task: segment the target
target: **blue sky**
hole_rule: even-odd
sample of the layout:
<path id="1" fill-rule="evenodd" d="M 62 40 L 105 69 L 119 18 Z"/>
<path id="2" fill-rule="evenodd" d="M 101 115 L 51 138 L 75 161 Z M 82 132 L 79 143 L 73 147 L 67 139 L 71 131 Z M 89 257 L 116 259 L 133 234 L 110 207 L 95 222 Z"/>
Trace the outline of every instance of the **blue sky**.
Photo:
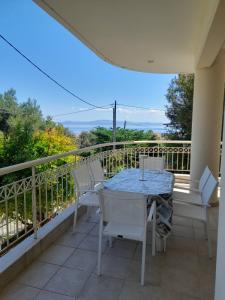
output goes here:
<path id="1" fill-rule="evenodd" d="M 118 120 L 136 121 L 167 122 L 163 112 L 155 109 L 164 110 L 166 102 L 165 95 L 169 84 L 174 75 L 164 74 L 150 74 L 125 70 L 111 65 L 105 62 L 98 57 L 69 32 L 30 0 L 1 0 L 0 5 L 1 16 L 0 21 L 0 33 L 4 36 L 21 51 L 43 69 L 66 87 L 81 97 L 99 106 L 113 103 L 115 99 L 120 103 L 142 106 L 154 109 L 146 111 L 122 107 L 118 109 Z M 36 99 L 45 115 L 56 115 L 89 108 L 90 107 L 76 100 L 51 82 L 29 64 L 4 42 L 0 38 L 0 94 L 10 88 L 16 89 L 19 101 L 24 101 L 29 97 Z M 55 117 L 55 121 L 72 120 L 86 120 L 111 119 L 112 115 L 111 109 L 106 110 L 97 110 L 67 116 Z"/>

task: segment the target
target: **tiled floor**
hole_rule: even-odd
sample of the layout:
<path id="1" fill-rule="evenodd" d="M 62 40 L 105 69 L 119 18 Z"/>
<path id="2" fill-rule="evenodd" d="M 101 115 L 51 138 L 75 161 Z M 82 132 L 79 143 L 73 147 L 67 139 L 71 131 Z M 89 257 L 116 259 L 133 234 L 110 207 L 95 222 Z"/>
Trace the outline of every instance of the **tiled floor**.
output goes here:
<path id="1" fill-rule="evenodd" d="M 174 218 L 173 233 L 168 240 L 166 254 L 159 254 L 155 257 L 151 257 L 151 244 L 147 245 L 146 271 L 145 278 L 146 282 L 145 286 L 141 287 L 139 281 L 140 270 L 141 244 L 126 240 L 115 240 L 111 249 L 105 240 L 103 246 L 103 276 L 99 277 L 96 275 L 98 230 L 96 215 L 88 220 L 81 220 L 77 227 L 77 231 L 74 235 L 70 230 L 62 236 L 13 282 L 0 294 L 0 300 L 13 299 L 17 300 L 36 299 L 45 300 L 49 299 L 56 300 L 116 300 L 150 299 L 155 300 L 204 300 L 213 299 L 213 291 L 215 267 L 216 236 L 218 208 L 210 208 L 210 221 L 213 249 L 213 259 L 207 259 L 207 243 L 204 237 L 204 232 L 201 223 L 189 221 L 179 218 Z"/>

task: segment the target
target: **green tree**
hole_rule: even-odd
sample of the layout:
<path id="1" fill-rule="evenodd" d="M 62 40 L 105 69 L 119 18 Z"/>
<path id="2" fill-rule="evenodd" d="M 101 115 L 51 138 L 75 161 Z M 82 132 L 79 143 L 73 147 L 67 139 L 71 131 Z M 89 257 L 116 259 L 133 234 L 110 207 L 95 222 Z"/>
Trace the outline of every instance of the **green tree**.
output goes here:
<path id="1" fill-rule="evenodd" d="M 74 136 L 62 125 L 56 123 L 49 117 L 43 118 L 41 110 L 36 100 L 29 99 L 23 103 L 19 103 L 17 99 L 15 90 L 12 89 L 0 95 L 0 167 L 7 166 L 27 161 L 76 149 L 76 141 Z M 37 211 L 38 221 L 44 220 L 50 211 L 52 212 L 54 208 L 58 203 L 59 198 L 56 199 L 57 204 L 51 200 L 52 192 L 54 196 L 58 193 L 62 198 L 71 197 L 71 193 L 73 185 L 73 181 L 68 179 L 66 176 L 61 176 L 58 181 L 52 181 L 51 186 L 47 184 L 47 188 L 43 184 L 37 191 L 37 199 L 41 198 L 45 198 L 47 192 L 47 201 L 39 201 Z M 17 201 L 8 201 L 8 218 L 12 220 L 17 218 L 23 223 L 30 228 L 32 221 L 32 190 L 26 191 L 26 201 L 24 201 L 24 194 L 17 194 Z M 12 173 L 4 176 L 0 178 L 0 185 L 9 184 L 20 179 L 31 176 L 31 169 L 29 168 L 24 170 Z M 73 156 L 61 159 L 56 161 L 36 167 L 36 172 L 40 172 L 51 168 L 53 169 L 60 165 L 74 161 Z M 0 205 L 0 219 L 6 217 L 5 210 L 5 204 L 3 201 Z M 14 215 L 17 210 L 17 216 Z"/>
<path id="2" fill-rule="evenodd" d="M 7 135 L 9 130 L 9 126 L 8 122 L 10 117 L 15 115 L 18 109 L 17 99 L 16 96 L 16 92 L 14 89 L 10 89 L 3 94 L 0 94 L 0 129 L 1 130 L 5 137 Z"/>
<path id="3" fill-rule="evenodd" d="M 96 144 L 107 143 L 112 142 L 112 129 L 108 129 L 103 127 L 98 127 L 88 132 L 82 132 L 79 136 L 79 144 L 81 148 L 90 146 Z M 118 126 L 116 133 L 116 140 L 119 142 L 127 141 L 144 140 L 154 140 L 156 139 L 156 135 L 154 134 L 152 130 L 147 131 L 132 129 L 127 129 L 119 128 Z"/>
<path id="4" fill-rule="evenodd" d="M 33 148 L 33 136 L 34 132 L 40 128 L 44 129 L 44 120 L 40 108 L 37 104 L 35 100 L 28 99 L 27 101 L 21 104 L 17 104 L 16 113 L 10 116 L 7 121 L 8 126 L 7 135 L 5 132 L 5 137 L 3 151 L 3 159 L 1 162 L 1 166 L 5 166 L 14 164 L 22 162 L 29 160 L 34 159 L 32 148 Z"/>
<path id="5" fill-rule="evenodd" d="M 169 128 L 169 132 L 168 136 L 172 139 L 184 139 L 189 140 L 191 139 L 192 119 L 193 94 L 194 86 L 194 74 L 180 74 L 174 78 L 173 78 L 167 91 L 166 97 L 169 104 L 166 107 L 166 115 L 170 121 Z"/>
<path id="6" fill-rule="evenodd" d="M 92 145 L 96 144 L 96 137 L 94 133 L 92 132 L 81 132 L 79 136 L 78 143 L 79 141 L 79 148 L 90 147 Z"/>
<path id="7" fill-rule="evenodd" d="M 40 107 L 35 100 L 30 99 L 20 104 L 17 99 L 15 90 L 12 89 L 0 95 L 0 168 L 50 155 L 68 151 L 68 150 L 75 149 L 76 145 L 75 137 L 65 128 L 63 126 L 52 121 L 51 117 L 43 118 L 43 117 Z M 2 183 L 7 183 L 22 177 L 30 176 L 30 168 L 22 171 L 11 174 L 0 179 Z M 60 161 L 55 162 L 55 166 L 64 163 Z"/>

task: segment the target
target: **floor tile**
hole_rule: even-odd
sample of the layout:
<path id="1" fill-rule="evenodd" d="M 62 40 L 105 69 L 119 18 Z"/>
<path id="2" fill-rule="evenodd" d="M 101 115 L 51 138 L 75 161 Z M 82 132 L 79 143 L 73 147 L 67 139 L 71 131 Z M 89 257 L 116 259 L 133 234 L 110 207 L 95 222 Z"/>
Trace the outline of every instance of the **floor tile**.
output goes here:
<path id="1" fill-rule="evenodd" d="M 94 236 L 88 235 L 80 244 L 78 248 L 86 250 L 94 251 L 97 252 L 98 250 L 98 244 L 99 240 L 97 236 Z M 102 252 L 104 252 L 106 245 L 106 240 L 104 237 L 102 244 Z"/>
<path id="2" fill-rule="evenodd" d="M 181 294 L 174 291 L 168 291 L 160 287 L 152 286 L 148 284 L 143 285 L 142 287 L 139 282 L 133 281 L 126 281 L 121 293 L 119 297 L 119 300 L 139 300 L 143 299 L 160 300 L 181 300 L 180 295 Z"/>
<path id="3" fill-rule="evenodd" d="M 110 277 L 104 275 L 100 276 L 97 276 L 93 274 L 88 280 L 83 289 L 79 297 L 79 300 L 109 300 L 117 300 L 123 285 L 123 280 Z"/>
<path id="4" fill-rule="evenodd" d="M 78 296 L 86 281 L 89 275 L 88 273 L 80 270 L 61 267 L 59 271 L 55 274 L 45 287 L 44 289 L 50 291 L 58 293 L 69 296 Z"/>
<path id="5" fill-rule="evenodd" d="M 146 247 L 146 262 L 150 262 L 154 265 L 158 265 L 162 264 L 165 257 L 164 253 L 157 252 L 155 256 L 152 256 L 152 246 L 147 244 Z M 142 260 L 142 243 L 139 243 L 135 251 L 134 257 L 132 257 L 136 260 Z"/>
<path id="6" fill-rule="evenodd" d="M 174 249 L 167 249 L 166 253 L 165 254 L 164 267 L 172 268 L 176 269 L 189 271 L 192 272 L 198 272 L 199 268 L 198 262 L 198 258 L 197 253 L 195 254 L 189 252 L 184 249 L 183 250 L 178 252 L 178 251 Z"/>
<path id="7" fill-rule="evenodd" d="M 89 272 L 93 271 L 96 266 L 97 262 L 97 253 L 95 252 L 82 249 L 77 249 L 67 260 L 63 265 L 69 268 L 75 268 Z"/>
<path id="8" fill-rule="evenodd" d="M 105 237 L 103 244 L 102 267 L 102 274 L 99 278 L 96 273 L 98 242 L 98 225 L 93 221 L 82 220 L 77 226 L 76 231 L 73 235 L 71 230 L 65 233 L 31 265 L 22 273 L 0 294 L 0 300 L 14 299 L 19 300 L 34 299 L 53 300 L 118 300 L 148 299 L 155 300 L 212 300 L 214 293 L 216 258 L 216 245 L 217 233 L 216 228 L 218 210 L 210 209 L 211 227 L 213 258 L 208 258 L 207 242 L 204 237 L 204 228 L 197 222 L 187 223 L 178 218 L 174 219 L 173 234 L 167 239 L 167 253 L 158 253 L 153 257 L 151 253 L 151 230 L 148 230 L 148 242 L 146 248 L 146 258 L 145 287 L 140 287 L 140 276 L 142 244 L 138 242 L 122 239 L 114 239 L 112 249 L 108 245 Z"/>
<path id="9" fill-rule="evenodd" d="M 99 235 L 99 224 L 96 224 L 93 228 L 89 233 L 89 235 L 96 236 L 98 237 Z"/>
<path id="10" fill-rule="evenodd" d="M 20 283 L 28 285 L 34 287 L 38 288 L 42 288 L 56 272 L 57 271 L 59 267 L 55 265 L 50 264 L 36 261 L 31 265 L 22 273 L 19 276 L 16 280 Z"/>
<path id="11" fill-rule="evenodd" d="M 67 232 L 58 239 L 55 243 L 56 244 L 66 246 L 73 247 L 75 248 L 79 246 L 79 245 L 86 236 L 86 234 L 84 234 L 77 232 L 73 233 L 71 232 Z"/>
<path id="12" fill-rule="evenodd" d="M 53 245 L 48 248 L 38 259 L 40 261 L 54 264 L 61 265 L 63 264 L 74 251 L 74 248 L 60 245 L 53 244 Z"/>
<path id="13" fill-rule="evenodd" d="M 93 228 L 96 224 L 91 222 L 87 222 L 86 221 L 82 222 L 78 222 L 78 223 L 75 228 L 75 233 L 77 232 L 85 234 L 89 233 Z"/>
<path id="14" fill-rule="evenodd" d="M 195 255 L 197 254 L 197 246 L 195 242 L 193 242 L 193 239 L 186 238 L 178 236 L 169 236 L 167 240 L 166 250 L 173 249 L 179 252 L 177 253 L 184 252 L 188 252 Z"/>
<path id="15" fill-rule="evenodd" d="M 160 286 L 161 283 L 162 269 L 160 265 L 154 265 L 148 262 L 146 262 L 145 265 L 145 284 L 148 285 L 156 286 Z M 130 280 L 141 283 L 140 282 L 141 276 L 141 261 L 142 260 L 138 261 L 132 260 L 129 267 L 129 271 L 126 276 L 126 280 Z"/>
<path id="16" fill-rule="evenodd" d="M 3 300 L 33 300 L 35 297 L 40 291 L 39 289 L 32 287 L 20 284 L 14 283 L 12 283 L 2 291 L 0 295 L 0 299 Z"/>
<path id="17" fill-rule="evenodd" d="M 119 257 L 111 256 L 107 255 L 103 255 L 102 258 L 102 274 L 105 275 L 111 276 L 115 278 L 119 278 L 122 279 L 129 275 L 128 274 L 131 262 L 131 261 L 132 260 Z"/>
<path id="18" fill-rule="evenodd" d="M 134 281 L 127 281 L 124 286 L 120 295 L 119 300 L 139 300 L 143 299 L 160 300 L 200 300 L 200 298 L 193 297 L 189 295 L 188 295 L 187 299 L 185 294 L 169 289 L 167 289 L 160 287 L 156 286 L 152 286 L 147 284 L 143 287 L 138 283 Z"/>
<path id="19" fill-rule="evenodd" d="M 165 267 L 162 271 L 162 287 L 167 288 L 165 289 L 175 291 L 179 293 L 187 294 L 194 297 L 200 297 L 199 285 L 200 283 L 199 278 L 199 274 L 195 272 L 189 272 L 184 269 L 183 270 L 179 268 L 172 268 Z"/>
<path id="20" fill-rule="evenodd" d="M 115 256 L 127 258 L 133 258 L 138 244 L 136 242 L 125 240 L 115 240 L 112 245 L 112 247 L 107 247 L 105 254 Z"/>
<path id="21" fill-rule="evenodd" d="M 174 216 L 173 219 L 173 224 L 176 225 L 187 226 L 192 227 L 193 225 L 193 220 L 177 216 Z"/>
<path id="22" fill-rule="evenodd" d="M 51 292 L 43 290 L 42 290 L 35 299 L 36 300 L 74 300 L 74 297 L 72 297 L 64 295 Z"/>
<path id="23" fill-rule="evenodd" d="M 191 238 L 194 239 L 194 233 L 193 228 L 189 226 L 173 225 L 172 230 L 172 235 L 174 236 L 178 236 L 187 238 Z"/>

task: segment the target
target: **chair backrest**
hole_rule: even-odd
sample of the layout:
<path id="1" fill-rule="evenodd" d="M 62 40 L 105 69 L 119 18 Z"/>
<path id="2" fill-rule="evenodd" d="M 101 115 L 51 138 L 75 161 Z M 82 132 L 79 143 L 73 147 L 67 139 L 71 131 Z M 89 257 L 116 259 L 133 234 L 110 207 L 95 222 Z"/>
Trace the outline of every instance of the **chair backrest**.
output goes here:
<path id="1" fill-rule="evenodd" d="M 202 201 L 204 204 L 208 204 L 211 197 L 212 197 L 213 193 L 215 190 L 218 184 L 218 182 L 212 174 L 210 174 L 205 185 L 204 186 L 201 194 L 202 200 Z"/>
<path id="2" fill-rule="evenodd" d="M 90 175 L 88 166 L 85 164 L 84 164 L 79 167 L 80 168 L 74 169 L 72 170 L 72 174 L 74 178 L 75 184 L 78 190 L 78 191 L 83 190 L 90 190 L 91 188 L 92 183 Z"/>
<path id="3" fill-rule="evenodd" d="M 209 166 L 206 166 L 202 175 L 199 181 L 199 190 L 201 193 L 210 175 L 211 174 L 212 174 L 209 168 L 207 167 Z"/>
<path id="4" fill-rule="evenodd" d="M 100 160 L 93 160 L 95 161 L 91 161 L 89 165 L 90 165 L 90 169 L 91 175 L 93 179 L 93 181 L 97 183 L 98 182 L 100 182 L 104 180 L 104 171 L 102 167 L 101 162 Z"/>
<path id="5" fill-rule="evenodd" d="M 141 226 L 145 227 L 147 218 L 147 196 L 138 193 L 126 192 L 113 191 L 108 189 L 104 189 L 99 192 L 100 198 L 100 206 L 103 216 L 103 221 L 116 223 L 121 224 Z"/>
<path id="6" fill-rule="evenodd" d="M 165 161 L 163 157 L 147 157 L 149 158 L 145 158 L 145 159 L 140 161 L 140 168 L 143 168 L 143 160 L 144 162 L 144 169 L 155 170 L 163 170 L 165 166 Z"/>

